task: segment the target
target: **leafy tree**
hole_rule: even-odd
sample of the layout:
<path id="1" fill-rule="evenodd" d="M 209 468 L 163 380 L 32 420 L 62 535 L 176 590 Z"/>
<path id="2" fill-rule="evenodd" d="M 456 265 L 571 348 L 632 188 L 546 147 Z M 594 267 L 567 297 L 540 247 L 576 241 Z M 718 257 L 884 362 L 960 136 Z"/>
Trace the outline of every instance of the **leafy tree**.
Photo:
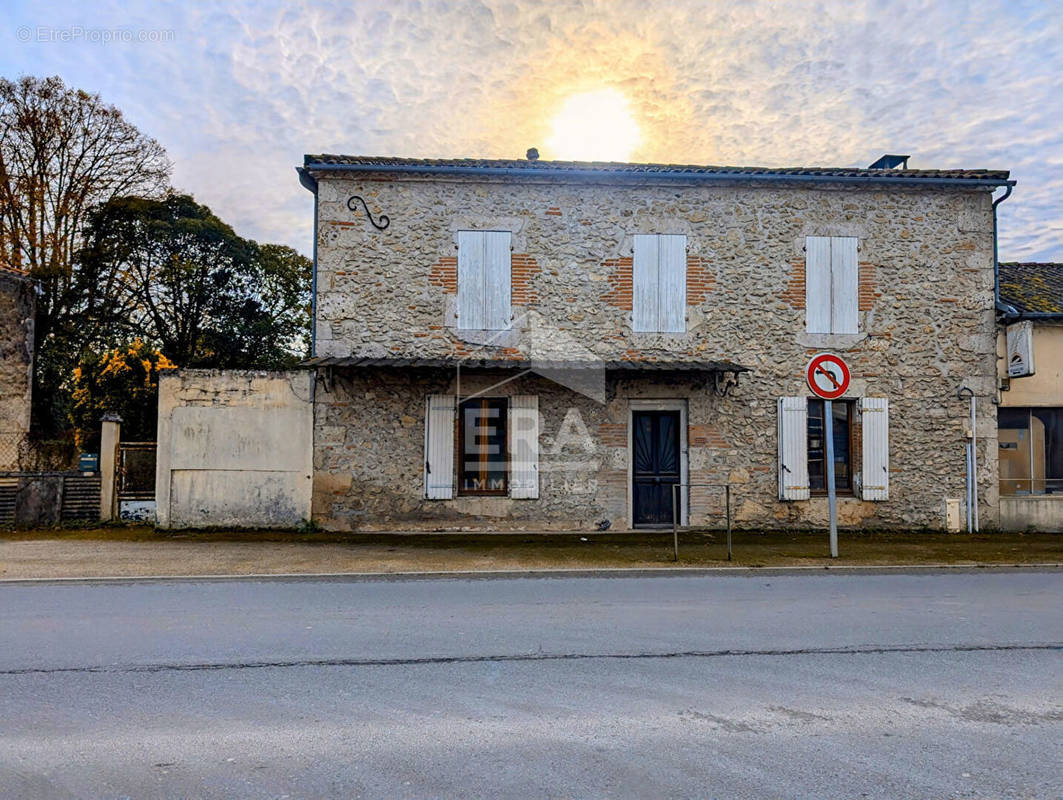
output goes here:
<path id="1" fill-rule="evenodd" d="M 53 405 L 60 395 L 55 390 L 67 379 L 84 346 L 84 315 L 87 307 L 107 307 L 114 283 L 94 285 L 76 281 L 73 259 L 81 244 L 81 230 L 91 208 L 128 193 L 156 197 L 166 190 L 171 166 L 162 147 L 127 121 L 119 110 L 103 103 L 99 96 L 66 86 L 59 77 L 41 78 L 25 76 L 15 81 L 0 78 L 0 260 L 30 271 L 40 288 L 35 329 L 35 422 L 50 428 L 65 415 Z"/>
<path id="2" fill-rule="evenodd" d="M 118 413 L 122 418 L 123 440 L 147 441 L 154 440 L 156 433 L 158 378 L 160 370 L 174 368 L 174 364 L 158 351 L 138 338 L 128 345 L 98 354 L 88 354 L 73 373 L 72 407 L 70 417 L 78 447 L 97 449 L 99 443 L 100 419 L 106 413 Z"/>
<path id="3" fill-rule="evenodd" d="M 287 246 L 258 244 L 241 238 L 209 210 L 186 195 L 171 194 L 161 200 L 132 197 L 117 198 L 97 208 L 89 217 L 85 247 L 79 255 L 79 278 L 89 285 L 113 281 L 120 299 L 94 311 L 93 326 L 140 338 L 156 344 L 167 357 L 180 366 L 271 368 L 293 363 L 306 349 L 309 338 L 309 290 L 311 262 Z"/>

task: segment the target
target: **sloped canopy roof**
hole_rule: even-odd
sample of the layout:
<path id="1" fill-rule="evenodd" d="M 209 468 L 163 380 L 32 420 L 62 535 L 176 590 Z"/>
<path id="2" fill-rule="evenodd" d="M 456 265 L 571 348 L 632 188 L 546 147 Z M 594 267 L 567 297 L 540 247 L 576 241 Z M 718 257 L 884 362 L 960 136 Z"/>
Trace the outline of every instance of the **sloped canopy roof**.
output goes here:
<path id="1" fill-rule="evenodd" d="M 1000 300 L 1013 307 L 1021 314 L 1063 314 L 1063 263 L 1039 262 L 1001 262 L 999 266 Z"/>

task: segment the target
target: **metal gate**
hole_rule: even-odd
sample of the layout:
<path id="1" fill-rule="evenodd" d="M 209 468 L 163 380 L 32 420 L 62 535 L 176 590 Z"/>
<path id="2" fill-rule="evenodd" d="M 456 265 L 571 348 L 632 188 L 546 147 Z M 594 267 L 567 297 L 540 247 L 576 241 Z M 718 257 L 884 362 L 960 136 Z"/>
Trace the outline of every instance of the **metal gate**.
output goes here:
<path id="1" fill-rule="evenodd" d="M 119 501 L 151 501 L 155 499 L 156 458 L 157 447 L 155 442 L 123 442 L 119 444 L 118 481 L 117 493 Z"/>

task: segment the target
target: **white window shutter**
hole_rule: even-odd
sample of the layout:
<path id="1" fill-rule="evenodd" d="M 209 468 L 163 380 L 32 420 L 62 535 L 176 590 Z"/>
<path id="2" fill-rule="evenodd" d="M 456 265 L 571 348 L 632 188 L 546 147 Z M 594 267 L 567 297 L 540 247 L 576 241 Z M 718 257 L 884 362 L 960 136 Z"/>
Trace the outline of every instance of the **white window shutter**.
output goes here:
<path id="1" fill-rule="evenodd" d="M 426 406 L 425 457 L 425 496 L 431 500 L 452 499 L 454 495 L 454 463 L 455 395 L 428 395 Z"/>
<path id="2" fill-rule="evenodd" d="M 484 327 L 489 330 L 508 330 L 511 326 L 511 232 L 485 231 L 485 295 Z"/>
<path id="3" fill-rule="evenodd" d="M 686 235 L 659 235 L 658 239 L 659 255 L 659 273 L 658 294 L 659 298 L 658 329 L 663 332 L 686 332 Z"/>
<path id="4" fill-rule="evenodd" d="M 806 500 L 810 497 L 807 456 L 807 400 L 804 396 L 778 398 L 779 488 L 779 496 L 781 500 Z"/>
<path id="5" fill-rule="evenodd" d="M 657 235 L 634 235 L 633 288 L 633 332 L 658 332 L 659 288 L 659 243 Z"/>
<path id="6" fill-rule="evenodd" d="M 484 311 L 485 307 L 484 289 L 485 285 L 485 237 L 482 231 L 458 231 L 458 288 L 457 297 L 458 329 L 481 330 L 485 327 Z"/>
<path id="7" fill-rule="evenodd" d="M 866 397 L 861 399 L 862 425 L 862 500 L 883 501 L 888 500 L 889 486 L 889 443 L 888 398 Z"/>
<path id="8" fill-rule="evenodd" d="M 538 397 L 534 395 L 517 395 L 509 398 L 509 412 L 508 419 L 510 456 L 510 469 L 509 478 L 510 496 L 515 499 L 535 499 L 539 498 L 538 441 Z"/>
<path id="9" fill-rule="evenodd" d="M 857 239 L 853 237 L 834 237 L 830 239 L 831 247 L 831 332 L 837 334 L 854 334 L 858 332 L 858 280 Z"/>
<path id="10" fill-rule="evenodd" d="M 805 239 L 806 260 L 805 281 L 806 333 L 831 333 L 831 243 L 829 237 L 818 237 L 810 236 Z"/>

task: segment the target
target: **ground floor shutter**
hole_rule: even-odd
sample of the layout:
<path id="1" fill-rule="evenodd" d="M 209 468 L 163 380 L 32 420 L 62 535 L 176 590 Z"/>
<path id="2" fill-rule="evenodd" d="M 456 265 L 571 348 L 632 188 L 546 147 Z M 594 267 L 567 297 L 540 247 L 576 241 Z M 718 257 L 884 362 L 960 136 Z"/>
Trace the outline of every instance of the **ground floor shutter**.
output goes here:
<path id="1" fill-rule="evenodd" d="M 889 481 L 888 400 L 884 398 L 864 397 L 861 402 L 862 422 L 862 500 L 883 501 L 888 499 Z"/>
<path id="2" fill-rule="evenodd" d="M 426 405 L 425 455 L 425 496 L 429 499 L 451 499 L 454 495 L 454 442 L 455 420 L 455 397 L 451 395 L 428 395 Z"/>
<path id="3" fill-rule="evenodd" d="M 538 398 L 534 395 L 516 395 L 509 398 L 509 415 L 508 424 L 510 440 L 510 473 L 509 477 L 510 497 L 517 499 L 536 499 L 539 495 L 538 446 Z"/>
<path id="4" fill-rule="evenodd" d="M 778 402 L 779 491 L 780 500 L 805 500 L 810 497 L 807 456 L 807 398 L 800 396 L 780 398 Z"/>

